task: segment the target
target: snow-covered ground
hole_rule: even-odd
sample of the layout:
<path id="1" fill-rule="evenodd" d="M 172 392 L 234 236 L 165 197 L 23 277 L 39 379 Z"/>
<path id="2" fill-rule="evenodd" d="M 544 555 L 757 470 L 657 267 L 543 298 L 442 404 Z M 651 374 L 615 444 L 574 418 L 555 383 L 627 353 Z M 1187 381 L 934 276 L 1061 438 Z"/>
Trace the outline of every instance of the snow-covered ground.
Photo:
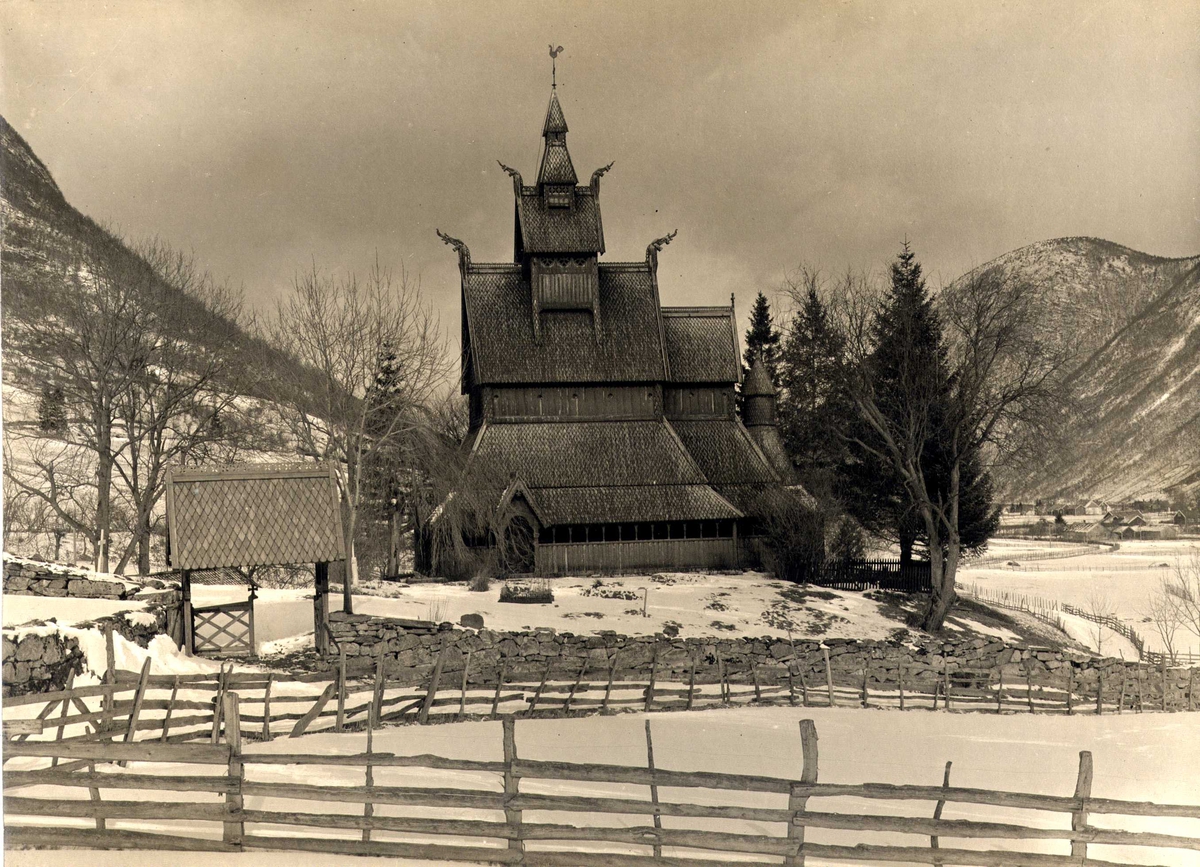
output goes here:
<path id="1" fill-rule="evenodd" d="M 1122 541 L 1119 551 L 1053 560 L 1020 559 L 1053 550 L 1057 552 L 1063 543 L 1043 543 L 1020 540 L 995 539 L 989 544 L 988 557 L 1011 555 L 1017 566 L 964 567 L 960 573 L 961 580 L 975 582 L 987 590 L 1028 594 L 1067 603 L 1089 611 L 1095 606 L 1130 624 L 1147 642 L 1148 650 L 1162 650 L 1161 642 L 1146 619 L 1150 598 L 1162 579 L 1172 577 L 1174 568 L 1200 552 L 1200 540 Z M 1178 649 L 1200 652 L 1200 640 L 1181 629 L 1177 634 Z M 1104 652 L 1109 653 L 1109 646 L 1118 647 L 1115 634 L 1109 631 L 1104 639 Z"/>
<path id="2" fill-rule="evenodd" d="M 743 708 L 651 716 L 656 766 L 674 770 L 705 770 L 798 778 L 802 767 L 798 720 L 813 718 L 819 732 L 820 782 L 940 785 L 945 761 L 953 761 L 952 785 L 1066 796 L 1073 792 L 1080 749 L 1090 749 L 1094 758 L 1093 796 L 1200 805 L 1200 719 L 1190 714 L 1079 716 L 990 715 L 817 708 Z M 517 751 L 523 758 L 646 766 L 643 714 L 564 720 L 520 720 L 516 727 Z M 496 760 L 503 756 L 499 722 L 473 722 L 448 725 L 386 729 L 375 733 L 374 749 L 404 754 L 429 753 L 458 758 Z M 187 865 L 238 864 L 263 867 L 296 863 L 297 855 L 248 853 L 237 856 L 138 852 L 89 852 L 86 859 L 93 867 L 159 865 L 166 857 Z M 365 734 L 319 734 L 246 746 L 248 753 L 350 753 L 364 750 Z M 499 776 L 391 768 L 375 770 L 378 785 L 500 786 Z M 949 803 L 943 818 L 1022 822 L 1043 827 L 1069 828 L 1069 815 Z M 331 785 L 362 785 L 361 768 L 254 766 L 254 778 Z M 927 816 L 932 804 L 837 798 L 810 802 L 811 810 Z M 1089 855 L 1130 863 L 1196 865 L 1195 853 L 1171 850 L 1146 851 L 1092 844 Z M 1200 835 L 1200 820 L 1124 818 L 1097 814 L 1088 818 L 1094 826 Z M 645 788 L 612 784 L 567 784 L 523 779 L 522 792 L 647 797 Z M 662 789 L 661 799 L 783 807 L 784 796 Z M 819 843 L 853 844 L 862 842 L 925 845 L 923 838 L 906 835 L 809 829 L 806 838 Z M 782 835 L 781 825 L 728 820 L 665 818 L 664 826 Z M 526 812 L 526 820 L 582 824 L 642 825 L 646 817 Z M 54 852 L 8 851 L 4 861 L 16 867 L 64 864 Z M 314 805 L 246 797 L 246 809 L 314 809 Z M 1012 848 L 1066 854 L 1064 841 L 1011 841 Z M 304 863 L 359 865 L 386 862 L 382 859 L 322 857 Z M 440 818 L 497 818 L 486 811 L 437 810 Z M 377 806 L 376 815 L 421 815 L 429 809 Z M 360 813 L 361 806 L 330 802 L 319 809 L 340 813 Z M 943 845 L 972 848 L 972 840 L 943 840 Z M 974 848 L 1005 847 L 1004 841 L 975 842 Z M 130 822 L 110 820 L 109 827 L 131 827 Z M 331 836 L 356 836 L 356 832 L 328 831 Z M 145 792 L 144 797 L 160 798 L 167 793 Z M 132 772 L 151 770 L 153 766 L 133 766 Z"/>
<path id="3" fill-rule="evenodd" d="M 457 622 L 464 613 L 482 614 L 486 628 L 517 631 L 543 627 L 582 635 L 607 630 L 626 635 L 650 635 L 676 625 L 682 637 L 765 636 L 885 638 L 904 624 L 884 611 L 886 607 L 858 592 L 796 587 L 758 572 L 729 574 L 679 573 L 609 577 L 599 580 L 567 577 L 551 580 L 554 603 L 539 605 L 499 603 L 500 581 L 484 592 L 472 592 L 463 584 L 375 584 L 353 599 L 356 614 Z M 263 589 L 255 602 L 256 634 L 260 652 L 293 649 L 312 628 L 312 589 Z M 196 605 L 245 600 L 244 587 L 194 587 L 193 600 Z M 1017 640 L 1015 633 L 982 624 L 958 613 L 949 627 Z M 330 595 L 330 610 L 341 610 L 341 595 L 336 591 Z"/>

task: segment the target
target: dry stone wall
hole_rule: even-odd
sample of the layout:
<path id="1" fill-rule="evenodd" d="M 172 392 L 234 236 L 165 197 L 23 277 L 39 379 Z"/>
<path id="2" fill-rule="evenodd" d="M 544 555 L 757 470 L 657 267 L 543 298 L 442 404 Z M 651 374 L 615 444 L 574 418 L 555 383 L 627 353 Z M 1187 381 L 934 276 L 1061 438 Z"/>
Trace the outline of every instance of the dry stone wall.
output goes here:
<path id="1" fill-rule="evenodd" d="M 901 673 L 908 684 L 938 680 L 964 681 L 985 672 L 1003 672 L 1006 682 L 1015 686 L 1025 678 L 1074 677 L 1080 685 L 1097 682 L 1102 672 L 1107 691 L 1121 685 L 1123 666 L 1131 680 L 1145 681 L 1147 690 L 1160 690 L 1164 674 L 1154 667 L 1062 649 L 1010 646 L 999 640 L 979 637 L 885 641 L 828 638 L 821 641 L 778 638 L 673 638 L 665 635 L 625 636 L 612 632 L 578 635 L 546 629 L 515 633 L 406 620 L 331 613 L 330 625 L 336 644 L 346 652 L 350 673 L 363 674 L 373 670 L 381 657 L 389 678 L 422 682 L 441 653 L 444 673 L 461 672 L 470 654 L 469 683 L 495 683 L 502 668 L 509 680 L 540 680 L 549 666 L 552 678 L 575 678 L 586 663 L 592 679 L 602 679 L 615 661 L 618 680 L 647 679 L 653 667 L 659 681 L 687 681 L 694 662 L 696 683 L 718 683 L 723 668 L 729 677 L 744 681 L 756 672 L 763 685 L 786 682 L 789 672 L 796 682 L 819 688 L 826 682 L 825 652 L 836 684 L 861 684 L 865 672 L 869 689 L 896 688 Z M 1195 677 L 1187 669 L 1166 671 L 1167 688 L 1183 696 Z"/>
<path id="2" fill-rule="evenodd" d="M 76 638 L 56 633 L 41 635 L 30 632 L 25 634 L 7 633 L 3 636 L 2 667 L 3 686 L 2 693 L 4 697 L 32 692 L 45 692 L 63 689 L 72 670 L 77 674 L 83 670 L 83 653 Z"/>
<path id="3" fill-rule="evenodd" d="M 136 585 L 117 580 L 97 579 L 95 573 L 56 564 L 48 563 L 5 555 L 3 565 L 4 580 L 3 589 L 5 594 L 31 595 L 49 597 L 89 598 L 119 600 L 130 598 L 141 589 Z"/>

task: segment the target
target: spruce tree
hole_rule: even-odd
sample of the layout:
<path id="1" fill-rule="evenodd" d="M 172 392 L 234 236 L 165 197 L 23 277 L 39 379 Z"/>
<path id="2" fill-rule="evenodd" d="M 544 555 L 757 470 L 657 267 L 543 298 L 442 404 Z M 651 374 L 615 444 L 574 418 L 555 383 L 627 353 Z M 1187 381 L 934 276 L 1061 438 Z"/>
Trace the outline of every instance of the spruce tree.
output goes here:
<path id="1" fill-rule="evenodd" d="M 848 412 L 839 383 L 843 352 L 842 338 L 833 325 L 815 287 L 810 285 L 803 306 L 796 314 L 781 351 L 779 363 L 780 395 L 778 409 L 780 431 L 792 460 L 807 487 L 818 494 L 830 492 L 830 472 L 841 462 L 843 449 L 837 434 Z"/>
<path id="2" fill-rule="evenodd" d="M 763 293 L 759 292 L 751 310 L 750 325 L 745 336 L 744 365 L 749 369 L 756 354 L 761 357 L 777 388 L 779 384 L 778 363 L 779 346 L 781 337 L 778 329 L 774 325 L 769 302 Z"/>
<path id="3" fill-rule="evenodd" d="M 952 457 L 944 448 L 954 384 L 949 368 L 940 317 L 926 287 L 920 266 L 907 242 L 891 268 L 889 292 L 872 325 L 873 352 L 866 361 L 876 406 L 888 420 L 888 427 L 902 437 L 910 433 L 921 438 L 919 454 L 920 469 L 930 496 L 944 501 L 950 494 Z M 914 543 L 929 541 L 913 499 L 891 460 L 879 457 L 888 448 L 870 424 L 861 419 L 848 419 L 846 458 L 837 472 L 848 510 L 868 529 L 898 541 L 903 562 L 911 559 Z M 965 552 L 984 546 L 998 524 L 998 515 L 992 505 L 992 482 L 977 452 L 959 456 L 959 532 Z"/>

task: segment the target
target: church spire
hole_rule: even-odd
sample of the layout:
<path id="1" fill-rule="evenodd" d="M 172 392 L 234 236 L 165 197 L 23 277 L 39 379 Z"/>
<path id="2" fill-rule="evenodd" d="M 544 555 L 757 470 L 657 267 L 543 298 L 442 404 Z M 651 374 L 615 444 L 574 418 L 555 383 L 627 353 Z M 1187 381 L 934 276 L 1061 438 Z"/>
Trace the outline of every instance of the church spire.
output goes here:
<path id="1" fill-rule="evenodd" d="M 543 127 L 545 145 L 537 182 L 541 191 L 556 201 L 565 199 L 565 187 L 575 187 L 578 181 L 566 144 L 566 135 L 568 128 L 556 91 L 556 70 L 552 65 L 552 91 Z M 551 45 L 550 52 L 553 65 L 563 48 Z"/>

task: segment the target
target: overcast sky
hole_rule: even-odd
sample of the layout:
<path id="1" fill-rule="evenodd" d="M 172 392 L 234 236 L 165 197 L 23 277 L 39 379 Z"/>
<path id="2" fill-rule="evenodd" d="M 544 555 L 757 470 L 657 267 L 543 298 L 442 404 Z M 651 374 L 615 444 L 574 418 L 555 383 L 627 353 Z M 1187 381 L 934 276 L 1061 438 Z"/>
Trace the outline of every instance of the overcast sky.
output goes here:
<path id="1" fill-rule="evenodd" d="M 541 126 L 550 90 L 549 42 L 564 45 L 557 79 L 579 178 L 613 159 L 602 199 L 609 261 L 642 259 L 647 242 L 676 228 L 680 236 L 660 257 L 660 282 L 666 304 L 726 303 L 734 291 L 743 317 L 756 291 L 776 289 L 785 272 L 804 260 L 834 270 L 882 267 L 908 237 L 934 282 L 947 281 L 971 267 L 1030 242 L 1067 235 L 1093 235 L 1166 257 L 1200 254 L 1200 2 L 790 2 L 420 3 L 128 2 L 0 2 L 3 113 L 43 159 L 74 206 L 134 237 L 159 234 L 266 306 L 312 261 L 327 270 L 365 269 L 373 258 L 417 276 L 456 337 L 459 300 L 456 258 L 434 235 L 435 226 L 467 241 L 475 261 L 509 260 L 512 253 L 512 188 L 497 158 L 536 178 Z"/>

